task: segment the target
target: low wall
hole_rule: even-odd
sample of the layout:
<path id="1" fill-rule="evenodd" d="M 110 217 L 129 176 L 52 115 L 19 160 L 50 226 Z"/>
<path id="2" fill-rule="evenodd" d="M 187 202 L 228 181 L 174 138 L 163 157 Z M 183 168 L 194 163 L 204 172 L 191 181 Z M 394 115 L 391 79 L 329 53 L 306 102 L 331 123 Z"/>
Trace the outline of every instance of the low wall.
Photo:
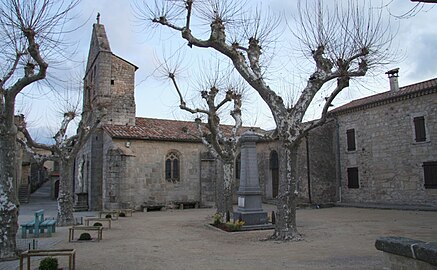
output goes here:
<path id="1" fill-rule="evenodd" d="M 375 244 L 375 248 L 384 252 L 384 256 L 390 269 L 410 270 L 437 270 L 437 242 L 425 242 L 403 237 L 382 237 L 376 240 Z"/>

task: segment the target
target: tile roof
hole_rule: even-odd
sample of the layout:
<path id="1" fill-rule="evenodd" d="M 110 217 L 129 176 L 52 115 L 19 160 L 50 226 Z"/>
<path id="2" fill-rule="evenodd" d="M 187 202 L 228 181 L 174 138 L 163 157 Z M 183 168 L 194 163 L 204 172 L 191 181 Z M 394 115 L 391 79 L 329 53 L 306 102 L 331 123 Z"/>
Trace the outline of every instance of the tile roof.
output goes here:
<path id="1" fill-rule="evenodd" d="M 201 142 L 198 136 L 198 131 L 194 121 L 184 121 L 160 119 L 148 118 L 143 118 L 137 117 L 136 120 L 135 126 L 117 125 L 104 125 L 103 128 L 112 138 L 129 139 L 154 140 L 174 141 L 197 142 Z M 226 134 L 230 133 L 232 126 L 228 125 L 222 125 L 222 129 Z M 242 131 L 249 129 L 248 127 L 243 127 Z M 258 128 L 257 131 L 263 131 Z"/>
<path id="2" fill-rule="evenodd" d="M 399 91 L 393 92 L 394 91 L 389 91 L 352 101 L 346 104 L 334 109 L 329 112 L 332 114 L 342 114 L 354 111 L 357 111 L 390 103 L 412 98 L 437 92 L 437 78 L 436 78 L 406 86 L 399 88 Z"/>

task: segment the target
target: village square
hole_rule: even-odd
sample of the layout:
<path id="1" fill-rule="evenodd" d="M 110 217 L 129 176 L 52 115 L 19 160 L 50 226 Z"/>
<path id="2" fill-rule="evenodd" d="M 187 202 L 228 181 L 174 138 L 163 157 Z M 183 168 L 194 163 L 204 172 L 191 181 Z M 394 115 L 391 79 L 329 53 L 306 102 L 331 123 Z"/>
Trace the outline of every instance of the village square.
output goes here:
<path id="1" fill-rule="evenodd" d="M 228 30 L 234 21 L 226 16 L 237 16 L 244 3 L 222 5 L 216 1 L 174 1 L 138 2 L 133 7 L 139 18 L 156 27 L 174 32 L 192 49 L 200 48 L 216 52 L 232 64 L 231 73 L 215 70 L 219 73 L 207 78 L 197 92 L 200 99 L 198 104 L 187 98 L 178 70 L 166 58 L 157 69 L 177 96 L 179 109 L 189 114 L 192 120 L 180 120 L 137 116 L 142 102 L 136 98 L 136 76 L 142 67 L 116 53 L 110 34 L 103 21 L 112 20 L 98 13 L 89 31 L 90 41 L 82 83 L 81 110 L 65 110 L 52 144 L 34 140 L 26 115 L 14 111 L 15 96 L 32 83 L 44 79 L 51 69 L 39 40 L 45 30 L 55 28 L 59 16 L 64 16 L 76 8 L 76 1 L 67 1 L 59 15 L 50 14 L 53 0 L 43 0 L 32 6 L 25 1 L 4 0 L 2 4 L 3 24 L 12 27 L 23 24 L 18 30 L 4 30 L 17 43 L 15 53 L 9 54 L 7 60 L 16 59 L 0 82 L 3 108 L 1 120 L 0 269 L 356 269 L 437 269 L 437 78 L 433 77 L 405 85 L 398 83 L 403 71 L 396 67 L 385 71 L 386 85 L 376 92 L 334 107 L 335 98 L 349 87 L 353 80 L 366 76 L 370 69 L 388 60 L 393 34 L 372 16 L 359 15 L 360 8 L 351 3 L 344 7 L 339 4 L 331 10 L 320 1 L 298 7 L 301 29 L 303 48 L 308 47 L 312 65 L 305 85 L 294 100 L 287 100 L 269 85 L 263 60 L 266 37 L 279 25 L 244 20 L 246 41 L 229 40 Z M 244 105 L 249 92 L 260 97 L 270 110 L 275 128 L 270 129 L 244 123 Z M 207 36 L 192 31 L 204 17 L 198 14 L 208 14 Z M 43 18 L 26 17 L 38 8 L 47 12 L 37 13 L 51 22 L 41 28 L 35 27 Z M 305 117 L 314 102 L 319 102 L 319 116 L 308 121 Z M 79 117 L 76 132 L 72 135 L 66 131 Z M 320 19 L 312 34 L 308 31 L 314 26 L 311 13 Z M 240 77 L 244 82 L 232 82 L 234 76 Z M 319 92 L 326 94 L 320 101 L 316 96 Z M 47 34 L 47 38 L 51 43 L 57 40 Z M 23 35 L 21 42 L 12 33 Z M 17 47 L 27 44 L 23 52 Z M 367 29 L 364 36 L 360 27 Z M 322 19 L 331 14 L 331 20 Z"/>

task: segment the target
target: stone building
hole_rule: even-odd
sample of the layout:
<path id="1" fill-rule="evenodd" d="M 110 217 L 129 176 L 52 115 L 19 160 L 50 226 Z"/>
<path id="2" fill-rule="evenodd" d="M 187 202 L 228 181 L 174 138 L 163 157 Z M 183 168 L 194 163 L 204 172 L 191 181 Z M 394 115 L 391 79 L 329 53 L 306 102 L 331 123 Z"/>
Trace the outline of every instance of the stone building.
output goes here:
<path id="1" fill-rule="evenodd" d="M 186 203 L 196 203 L 202 206 L 214 206 L 216 191 L 219 187 L 222 174 L 220 162 L 212 157 L 196 135 L 195 122 L 136 117 L 134 93 L 135 65 L 112 53 L 104 26 L 98 23 L 93 28 L 86 73 L 84 77 L 84 116 L 93 115 L 103 106 L 108 110 L 98 130 L 91 136 L 76 158 L 74 190 L 76 209 L 91 210 L 131 207 L 139 209 L 145 205 L 164 205 Z M 312 131 L 299 147 L 298 185 L 297 189 L 301 203 L 323 204 L 336 202 L 423 205 L 437 206 L 435 173 L 437 157 L 436 144 L 436 99 L 437 79 L 435 79 L 351 102 L 332 111 L 328 123 Z M 278 142 L 270 140 L 261 140 L 257 145 L 258 166 L 259 178 L 263 200 L 268 201 L 274 199 L 278 192 L 279 175 Z M 239 163 L 238 157 L 236 161 L 235 189 L 238 189 Z M 261 134 L 269 133 L 258 128 L 257 132 Z M 421 137 L 418 142 L 415 136 Z"/>
<path id="2" fill-rule="evenodd" d="M 388 72 L 391 87 L 389 91 L 353 101 L 331 111 L 331 115 L 336 121 L 339 136 L 337 162 L 340 191 L 339 201 L 346 203 L 413 205 L 437 207 L 437 78 L 399 88 L 397 81 L 397 70 Z"/>
<path id="3" fill-rule="evenodd" d="M 84 77 L 84 94 L 83 105 L 84 117 L 95 113 L 98 108 L 106 107 L 108 112 L 101 123 L 101 128 L 91 136 L 76 158 L 74 191 L 77 210 L 85 209 L 98 210 L 104 208 L 116 208 L 130 206 L 138 209 L 145 204 L 167 205 L 173 203 L 194 202 L 204 206 L 213 206 L 217 187 L 220 183 L 222 174 L 220 162 L 212 157 L 196 135 L 197 130 L 194 122 L 135 117 L 134 74 L 138 67 L 112 53 L 104 26 L 98 22 L 93 28 L 86 73 Z M 277 194 L 277 143 L 270 141 L 262 141 L 258 147 L 260 180 L 264 199 L 273 199 Z M 314 168 L 311 172 L 307 171 L 306 161 L 302 168 L 305 182 L 302 186 L 302 200 L 307 200 L 308 189 L 306 177 L 310 172 L 316 183 L 321 176 L 326 183 L 326 176 L 332 177 L 327 182 L 332 183 L 336 177 L 331 173 L 322 173 Z M 325 143 L 320 143 L 320 136 L 315 133 L 308 138 L 315 154 L 311 156 L 314 163 L 325 157 Z M 336 194 L 330 183 L 328 187 L 332 192 L 325 192 L 325 185 L 313 189 L 315 199 L 325 200 L 328 194 Z M 333 144 L 329 144 L 328 155 L 332 155 Z M 303 156 L 307 157 L 305 145 L 302 149 Z M 332 141 L 332 134 L 328 136 L 323 140 Z M 234 189 L 238 188 L 238 172 Z M 329 202 L 336 198 L 330 195 Z M 258 128 L 257 133 L 265 133 Z"/>

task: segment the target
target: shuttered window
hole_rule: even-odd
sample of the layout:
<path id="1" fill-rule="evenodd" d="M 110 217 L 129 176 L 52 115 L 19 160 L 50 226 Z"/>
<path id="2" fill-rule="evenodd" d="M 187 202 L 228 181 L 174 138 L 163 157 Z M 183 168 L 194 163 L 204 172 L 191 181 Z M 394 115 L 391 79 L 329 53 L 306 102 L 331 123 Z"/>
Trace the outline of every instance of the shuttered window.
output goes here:
<path id="1" fill-rule="evenodd" d="M 359 188 L 358 167 L 352 167 L 347 169 L 348 188 Z"/>
<path id="2" fill-rule="evenodd" d="M 423 163 L 424 177 L 424 184 L 425 188 L 430 189 L 437 189 L 437 161 L 433 161 L 431 162 L 425 162 Z"/>
<path id="3" fill-rule="evenodd" d="M 348 129 L 346 133 L 347 133 L 347 150 L 350 151 L 354 151 L 356 150 L 355 135 L 355 130 L 353 129 Z"/>
<path id="4" fill-rule="evenodd" d="M 415 141 L 417 142 L 421 142 L 426 141 L 426 133 L 425 124 L 425 120 L 424 116 L 419 116 L 421 117 L 415 117 L 413 121 L 414 121 L 415 135 Z"/>

